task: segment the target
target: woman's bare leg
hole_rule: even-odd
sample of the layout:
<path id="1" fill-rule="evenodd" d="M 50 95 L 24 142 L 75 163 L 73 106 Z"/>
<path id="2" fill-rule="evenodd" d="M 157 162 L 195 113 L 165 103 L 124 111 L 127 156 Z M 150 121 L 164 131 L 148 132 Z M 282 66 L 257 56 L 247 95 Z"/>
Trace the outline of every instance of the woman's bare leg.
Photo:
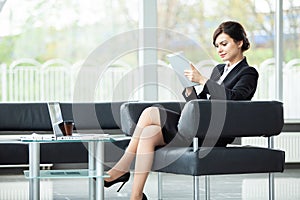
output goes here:
<path id="1" fill-rule="evenodd" d="M 165 144 L 161 130 L 161 126 L 159 125 L 150 125 L 146 127 L 145 127 L 142 132 L 140 136 L 139 144 L 138 144 L 136 157 L 135 168 L 135 172 L 133 185 L 132 189 L 131 200 L 141 200 L 145 183 L 149 173 L 152 167 L 154 157 L 154 153 L 155 147 L 165 145 Z"/>
<path id="2" fill-rule="evenodd" d="M 131 164 L 136 154 L 140 139 L 141 134 L 145 127 L 152 125 L 158 125 L 160 128 L 160 119 L 159 112 L 158 108 L 153 107 L 149 107 L 144 110 L 141 115 L 138 121 L 137 125 L 130 142 L 124 154 L 121 158 L 112 169 L 108 171 L 109 176 L 111 177 L 104 180 L 109 181 L 110 181 L 114 180 L 129 171 L 130 167 Z"/>

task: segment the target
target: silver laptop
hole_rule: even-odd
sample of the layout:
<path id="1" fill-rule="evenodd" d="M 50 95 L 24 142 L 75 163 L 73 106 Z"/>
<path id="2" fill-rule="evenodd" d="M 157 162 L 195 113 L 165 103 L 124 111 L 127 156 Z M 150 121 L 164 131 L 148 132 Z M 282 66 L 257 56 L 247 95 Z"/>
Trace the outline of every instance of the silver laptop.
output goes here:
<path id="1" fill-rule="evenodd" d="M 64 136 L 60 126 L 63 124 L 63 119 L 61 110 L 59 102 L 48 102 L 47 104 L 51 122 L 54 135 L 54 139 L 59 140 L 91 140 L 95 139 L 96 140 L 100 138 L 106 137 L 110 136 L 107 134 L 87 134 L 73 133 L 72 136 Z"/>

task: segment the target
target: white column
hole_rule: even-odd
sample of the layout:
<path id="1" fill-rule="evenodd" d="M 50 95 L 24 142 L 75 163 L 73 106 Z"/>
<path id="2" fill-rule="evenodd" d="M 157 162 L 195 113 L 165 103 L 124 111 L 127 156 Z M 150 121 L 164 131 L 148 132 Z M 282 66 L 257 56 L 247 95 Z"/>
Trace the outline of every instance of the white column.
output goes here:
<path id="1" fill-rule="evenodd" d="M 140 31 L 139 38 L 139 48 L 140 46 L 139 55 L 139 66 L 143 68 L 144 100 L 157 100 L 158 98 L 157 74 L 157 29 L 156 31 L 157 23 L 157 4 L 156 0 L 139 0 L 140 5 L 139 18 L 139 27 Z"/>
<path id="2" fill-rule="evenodd" d="M 276 33 L 275 34 L 275 56 L 276 70 L 275 74 L 276 90 L 275 94 L 277 99 L 280 101 L 284 100 L 283 99 L 283 0 L 277 0 L 276 3 L 275 29 Z"/>
<path id="3" fill-rule="evenodd" d="M 275 42 L 275 64 L 276 68 L 275 75 L 275 84 L 276 86 L 275 91 L 275 95 L 277 100 L 282 101 L 283 99 L 283 50 L 282 52 L 283 44 L 283 0 L 277 0 L 276 2 L 275 23 L 275 37 L 276 35 Z M 269 173 L 269 200 L 271 200 L 275 199 L 275 180 L 274 175 L 273 173 Z M 270 148 L 274 148 L 274 137 L 270 137 L 268 141 L 268 147 Z"/>

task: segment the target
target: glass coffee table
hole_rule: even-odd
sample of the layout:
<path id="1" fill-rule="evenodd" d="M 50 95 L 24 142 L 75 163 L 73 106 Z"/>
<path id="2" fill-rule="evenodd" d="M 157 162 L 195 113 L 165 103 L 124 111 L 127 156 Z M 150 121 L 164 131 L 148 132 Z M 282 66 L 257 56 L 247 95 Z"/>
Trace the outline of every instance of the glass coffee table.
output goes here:
<path id="1" fill-rule="evenodd" d="M 56 140 L 35 138 L 35 139 L 23 139 L 19 142 L 23 144 L 28 144 L 29 148 L 29 170 L 24 171 L 25 177 L 29 179 L 29 200 L 40 200 L 40 179 L 63 178 L 89 178 L 89 200 L 104 200 L 104 183 L 103 179 L 110 176 L 104 172 L 104 143 L 109 142 L 114 142 L 120 140 L 128 139 L 128 137 L 121 135 L 108 135 L 110 136 L 100 137 L 96 139 L 85 139 L 79 140 L 75 139 L 69 140 Z M 88 155 L 88 169 L 56 170 L 40 170 L 40 144 L 47 143 L 76 143 L 81 142 L 87 143 Z"/>

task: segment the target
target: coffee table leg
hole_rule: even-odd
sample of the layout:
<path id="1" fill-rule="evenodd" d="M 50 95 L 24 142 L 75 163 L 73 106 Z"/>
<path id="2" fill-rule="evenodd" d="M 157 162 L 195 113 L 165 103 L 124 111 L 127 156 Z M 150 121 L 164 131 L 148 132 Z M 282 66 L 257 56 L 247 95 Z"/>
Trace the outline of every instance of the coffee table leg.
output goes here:
<path id="1" fill-rule="evenodd" d="M 95 152 L 95 145 L 96 145 L 94 141 L 90 141 L 92 142 L 88 142 L 88 154 L 89 154 L 88 158 L 89 164 L 88 163 L 89 169 L 89 171 L 93 173 L 95 170 Z M 95 190 L 96 188 L 96 181 L 95 183 L 94 178 L 89 178 L 89 198 L 90 200 L 94 200 L 96 196 Z"/>
<path id="2" fill-rule="evenodd" d="M 40 144 L 37 142 L 30 142 L 29 145 L 29 175 L 30 179 L 29 184 L 29 199 L 32 200 L 39 200 L 40 198 L 40 179 L 38 178 L 40 174 Z"/>
<path id="3" fill-rule="evenodd" d="M 103 179 L 104 171 L 104 164 L 103 166 L 104 158 L 104 142 L 102 141 L 97 141 L 96 152 L 96 172 L 97 176 L 96 181 L 96 199 L 99 200 L 104 200 L 104 183 Z"/>

